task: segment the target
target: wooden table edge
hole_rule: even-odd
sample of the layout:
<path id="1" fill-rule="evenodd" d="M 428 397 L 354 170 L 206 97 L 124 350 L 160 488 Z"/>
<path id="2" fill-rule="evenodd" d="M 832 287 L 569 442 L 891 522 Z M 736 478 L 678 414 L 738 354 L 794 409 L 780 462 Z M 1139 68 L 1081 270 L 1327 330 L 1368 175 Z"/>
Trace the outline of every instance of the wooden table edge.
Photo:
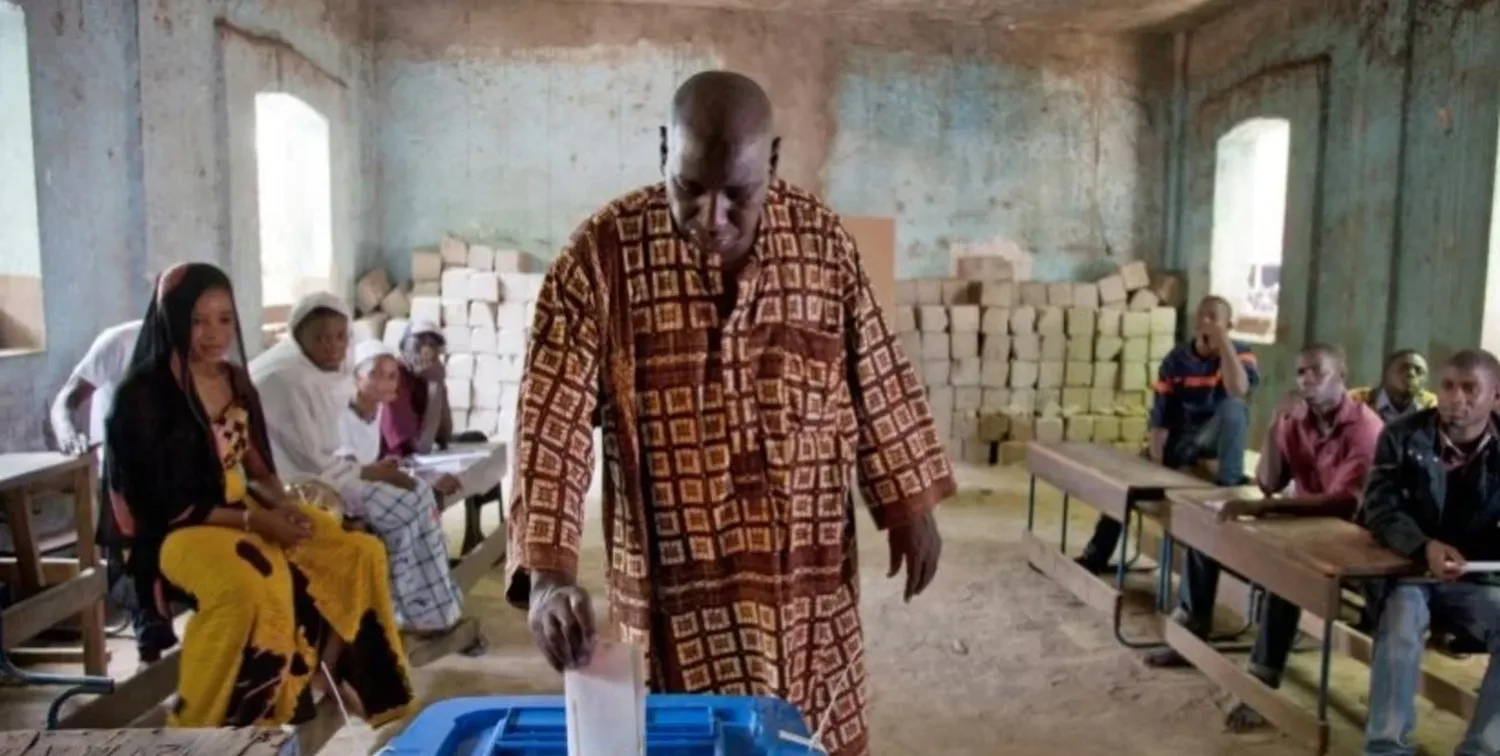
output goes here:
<path id="1" fill-rule="evenodd" d="M 5 458 L 37 455 L 42 456 L 56 455 L 54 460 L 42 466 L 28 469 L 6 477 L 0 477 L 0 491 L 7 491 L 14 488 L 30 486 L 56 476 L 76 474 L 80 468 L 92 467 L 96 458 L 92 455 L 72 456 L 50 452 L 17 452 L 15 453 L 0 453 L 0 463 L 4 462 Z"/>

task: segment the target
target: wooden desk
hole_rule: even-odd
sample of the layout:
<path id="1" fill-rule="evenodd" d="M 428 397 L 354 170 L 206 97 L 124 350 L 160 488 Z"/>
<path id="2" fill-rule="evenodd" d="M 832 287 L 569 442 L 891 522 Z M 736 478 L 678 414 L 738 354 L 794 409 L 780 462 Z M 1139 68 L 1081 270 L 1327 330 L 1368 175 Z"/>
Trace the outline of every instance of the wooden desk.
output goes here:
<path id="1" fill-rule="evenodd" d="M 461 489 L 444 501 L 446 507 L 466 498 L 487 492 L 501 483 L 507 471 L 509 457 L 507 445 L 502 443 L 460 443 L 450 445 L 449 450 L 410 457 L 408 463 L 424 477 L 432 478 L 442 474 L 452 474 L 460 481 Z"/>
<path id="2" fill-rule="evenodd" d="M 71 456 L 48 452 L 0 454 L 0 490 L 14 542 L 15 557 L 0 564 L 17 581 L 11 585 L 13 604 L 3 611 L 2 654 L 76 614 L 83 628 L 83 666 L 88 675 L 104 675 L 107 663 L 103 620 L 106 585 L 104 570 L 97 557 L 94 540 L 95 511 L 93 498 L 96 486 L 93 455 Z M 75 504 L 76 565 L 43 558 L 44 549 L 34 534 L 31 511 L 32 502 L 38 492 L 72 492 Z M 49 679 L 50 684 L 71 684 L 57 679 Z"/>
<path id="3" fill-rule="evenodd" d="M 509 445 L 498 443 L 482 444 L 458 444 L 451 446 L 449 452 L 423 456 L 428 463 L 420 466 L 424 473 L 434 476 L 443 473 L 453 474 L 461 482 L 461 489 L 444 500 L 444 509 L 469 498 L 486 493 L 502 484 L 509 462 Z M 502 562 L 505 556 L 506 534 L 503 524 L 504 504 L 502 500 L 502 527 L 487 535 L 475 532 L 479 528 L 477 513 L 467 513 L 465 544 L 474 543 L 472 548 L 465 549 L 462 558 L 452 573 L 462 592 L 468 593 L 483 575 Z M 481 457 L 466 456 L 481 453 Z"/>
<path id="4" fill-rule="evenodd" d="M 465 505 L 465 525 L 461 553 L 467 555 L 485 542 L 481 521 L 481 507 L 487 500 L 480 498 L 492 491 L 499 491 L 507 471 L 510 447 L 502 442 L 452 444 L 448 451 L 415 457 L 423 462 L 416 467 L 419 473 L 430 479 L 444 473 L 452 474 L 459 479 L 462 488 L 443 502 L 444 510 L 461 502 Z M 501 508 L 502 523 L 504 518 L 503 502 L 496 502 Z"/>
<path id="5" fill-rule="evenodd" d="M 1173 504 L 1166 525 L 1169 535 L 1274 594 L 1297 605 L 1321 620 L 1321 652 L 1316 719 L 1235 665 L 1208 644 L 1173 622 L 1163 623 L 1168 644 L 1210 677 L 1246 702 L 1284 731 L 1314 743 L 1319 754 L 1328 752 L 1329 727 L 1327 714 L 1329 669 L 1342 588 L 1346 583 L 1416 574 L 1420 569 L 1406 558 L 1375 543 L 1370 533 L 1341 518 L 1314 517 L 1310 518 L 1222 519 L 1220 503 L 1246 497 L 1245 489 L 1172 490 L 1168 495 Z"/>
<path id="6" fill-rule="evenodd" d="M 222 729 L 19 731 L 0 732 L 0 756 L 41 756 L 45 754 L 109 754 L 113 756 L 154 756 L 165 753 L 178 754 L 182 756 L 293 756 L 297 755 L 295 735 L 275 729 L 221 728 Z"/>
<path id="7" fill-rule="evenodd" d="M 1165 514 L 1167 491 L 1209 488 L 1213 486 L 1192 475 L 1165 468 L 1135 454 L 1110 446 L 1082 443 L 1056 443 L 1034 442 L 1028 444 L 1026 462 L 1030 475 L 1027 527 L 1023 540 L 1030 565 L 1059 582 L 1087 604 L 1111 614 L 1115 638 L 1122 644 L 1136 649 L 1160 646 L 1158 641 L 1133 641 L 1122 636 L 1121 627 L 1131 514 L 1140 513 L 1157 520 Z M 1076 496 L 1106 516 L 1121 522 L 1120 552 L 1113 587 L 1075 563 L 1067 554 L 1067 532 L 1070 501 Z M 1035 531 L 1036 482 L 1040 478 L 1063 492 L 1062 521 L 1058 546 L 1040 540 Z M 1164 541 L 1157 570 L 1156 609 L 1161 610 L 1169 590 L 1171 553 Z"/>
<path id="8" fill-rule="evenodd" d="M 1261 518 L 1275 515 L 1293 517 L 1345 517 L 1352 508 L 1349 503 L 1340 503 L 1333 505 L 1303 498 L 1278 496 L 1266 497 L 1257 486 L 1242 486 L 1221 489 L 1225 498 L 1216 499 L 1206 496 L 1202 497 L 1201 505 L 1215 513 L 1219 520 L 1239 520 L 1249 518 Z"/>
<path id="9" fill-rule="evenodd" d="M 1129 508 L 1143 500 L 1163 500 L 1166 490 L 1212 487 L 1200 478 L 1160 466 L 1138 455 L 1110 446 L 1085 443 L 1055 443 L 1033 442 L 1028 445 L 1026 463 L 1033 478 L 1040 478 L 1063 491 L 1065 495 L 1077 497 L 1112 519 L 1123 520 Z"/>

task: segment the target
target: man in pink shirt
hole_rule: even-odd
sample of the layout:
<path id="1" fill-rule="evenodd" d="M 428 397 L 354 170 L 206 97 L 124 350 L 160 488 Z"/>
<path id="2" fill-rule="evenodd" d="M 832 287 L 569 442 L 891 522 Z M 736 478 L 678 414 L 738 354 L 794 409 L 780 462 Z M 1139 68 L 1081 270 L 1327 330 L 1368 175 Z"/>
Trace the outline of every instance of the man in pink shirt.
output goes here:
<path id="1" fill-rule="evenodd" d="M 1352 518 L 1357 509 L 1384 422 L 1368 405 L 1351 400 L 1346 387 L 1347 369 L 1343 350 L 1333 345 L 1315 344 L 1302 349 L 1297 362 L 1297 387 L 1281 400 L 1261 448 L 1261 458 L 1256 474 L 1257 485 L 1267 496 L 1282 493 L 1305 504 L 1316 505 L 1320 514 Z M 1249 671 L 1268 686 L 1279 687 L 1286 661 L 1297 634 L 1300 607 L 1268 593 L 1262 604 L 1259 632 L 1251 656 Z M 1242 702 L 1229 713 L 1227 723 L 1230 730 L 1244 731 L 1265 725 L 1263 717 Z"/>

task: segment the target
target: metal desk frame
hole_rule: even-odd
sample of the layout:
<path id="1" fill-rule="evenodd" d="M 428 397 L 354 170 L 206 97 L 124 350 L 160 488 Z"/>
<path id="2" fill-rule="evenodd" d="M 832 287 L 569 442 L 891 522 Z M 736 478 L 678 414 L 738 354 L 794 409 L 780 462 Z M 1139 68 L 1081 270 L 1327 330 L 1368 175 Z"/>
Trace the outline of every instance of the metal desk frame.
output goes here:
<path id="1" fill-rule="evenodd" d="M 1068 517 L 1072 497 L 1076 495 L 1105 516 L 1118 520 L 1122 526 L 1114 586 L 1116 594 L 1112 612 L 1112 631 L 1117 641 L 1126 647 L 1139 650 L 1162 648 L 1167 644 L 1161 640 L 1139 640 L 1125 637 L 1122 627 L 1125 578 L 1130 569 L 1129 547 L 1132 518 L 1137 522 L 1137 541 L 1144 530 L 1144 514 L 1139 505 L 1146 502 L 1161 502 L 1165 508 L 1167 490 L 1174 488 L 1214 488 L 1213 484 L 1158 466 L 1116 448 L 1091 444 L 1034 442 L 1028 447 L 1027 466 L 1029 471 L 1027 533 L 1035 538 L 1036 487 L 1039 476 L 1063 493 L 1059 552 L 1067 558 Z M 1159 550 L 1156 577 L 1155 610 L 1164 612 L 1170 599 L 1173 556 L 1171 539 L 1164 536 Z M 1161 479 L 1145 486 L 1117 478 L 1096 465 L 1101 461 L 1133 466 L 1150 465 Z M 1089 474 L 1077 480 L 1064 480 L 1065 476 L 1054 467 L 1070 464 Z M 1074 450 L 1105 458 L 1091 461 L 1071 458 Z M 1181 484 L 1169 486 L 1162 483 Z"/>
<path id="2" fill-rule="evenodd" d="M 1301 551 L 1296 544 L 1275 536 L 1275 527 L 1326 527 L 1338 531 L 1337 538 L 1370 538 L 1357 526 L 1335 518 L 1290 518 L 1279 521 L 1287 525 L 1226 520 L 1194 501 L 1213 492 L 1194 491 L 1169 494 L 1174 504 L 1168 527 L 1173 537 L 1220 563 L 1225 568 L 1302 608 L 1322 625 L 1314 732 L 1298 721 L 1296 707 L 1289 702 L 1279 703 L 1268 696 L 1280 697 L 1274 691 L 1223 658 L 1221 653 L 1177 624 L 1169 622 L 1164 635 L 1171 646 L 1216 681 L 1237 694 L 1254 694 L 1253 707 L 1288 733 L 1306 735 L 1315 740 L 1318 754 L 1328 753 L 1330 730 L 1328 715 L 1330 673 L 1335 628 L 1345 586 L 1369 580 L 1382 580 L 1410 573 L 1410 563 L 1396 555 L 1380 563 L 1338 566 Z M 1258 696 L 1244 686 L 1257 686 L 1263 692 Z"/>

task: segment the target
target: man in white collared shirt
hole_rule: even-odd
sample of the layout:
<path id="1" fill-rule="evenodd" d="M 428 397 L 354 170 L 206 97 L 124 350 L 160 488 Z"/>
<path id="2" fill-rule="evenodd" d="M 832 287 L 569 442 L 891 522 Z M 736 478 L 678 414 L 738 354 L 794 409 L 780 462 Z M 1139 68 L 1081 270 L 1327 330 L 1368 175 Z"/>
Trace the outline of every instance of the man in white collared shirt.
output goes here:
<path id="1" fill-rule="evenodd" d="M 105 424 L 111 408 L 115 390 L 125 377 L 143 323 L 137 320 L 110 327 L 98 335 L 84 356 L 73 370 L 51 406 L 50 421 L 59 449 L 67 454 L 82 455 L 96 449 L 98 460 L 102 462 L 104 453 Z M 138 612 L 133 599 L 135 592 L 115 553 L 105 553 L 111 598 L 130 613 L 141 660 L 145 662 L 155 661 L 177 641 L 169 626 L 157 626 L 162 623 L 154 614 Z M 86 432 L 75 423 L 75 415 L 86 401 L 90 407 Z M 108 527 L 106 518 L 100 517 L 99 530 Z M 104 500 L 101 495 L 97 500 L 102 508 Z"/>
<path id="2" fill-rule="evenodd" d="M 51 406 L 50 421 L 60 451 L 71 454 L 84 454 L 97 445 L 102 456 L 105 421 L 111 406 L 115 388 L 125 376 L 142 323 L 137 320 L 110 327 L 98 335 L 82 359 L 75 367 Z M 74 415 L 85 402 L 89 402 L 89 421 L 85 432 L 74 423 Z"/>

